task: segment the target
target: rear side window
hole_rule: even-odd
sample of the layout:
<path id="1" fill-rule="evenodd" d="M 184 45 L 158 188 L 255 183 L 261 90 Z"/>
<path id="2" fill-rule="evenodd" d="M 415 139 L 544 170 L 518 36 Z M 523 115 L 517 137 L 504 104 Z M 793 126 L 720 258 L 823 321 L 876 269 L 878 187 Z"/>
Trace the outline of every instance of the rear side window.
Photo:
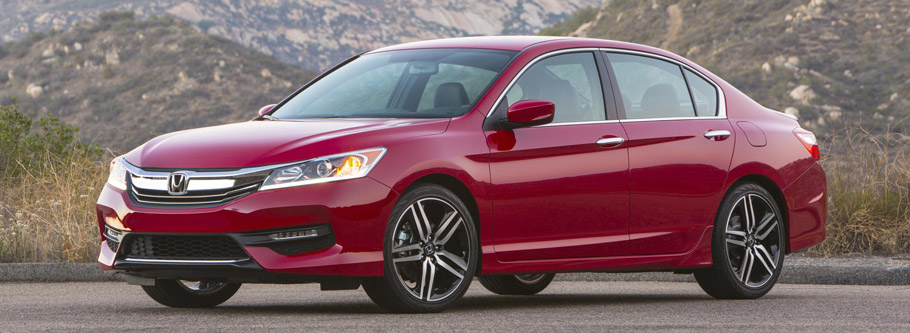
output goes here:
<path id="1" fill-rule="evenodd" d="M 634 55 L 607 53 L 608 58 L 614 72 L 624 105 L 626 118 L 631 119 L 661 118 L 694 117 L 696 113 L 680 66 L 672 63 L 648 57 Z"/>
<path id="2" fill-rule="evenodd" d="M 706 80 L 687 69 L 684 72 L 688 83 L 691 89 L 692 97 L 695 103 L 695 108 L 699 117 L 711 117 L 717 115 L 718 101 L 718 93 L 716 88 Z"/>

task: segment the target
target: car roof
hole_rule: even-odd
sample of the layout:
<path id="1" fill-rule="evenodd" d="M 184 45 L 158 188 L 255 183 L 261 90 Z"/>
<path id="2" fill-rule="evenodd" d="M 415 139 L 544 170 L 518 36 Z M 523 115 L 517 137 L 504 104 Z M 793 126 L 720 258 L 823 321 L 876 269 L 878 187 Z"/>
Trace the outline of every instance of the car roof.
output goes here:
<path id="1" fill-rule="evenodd" d="M 707 75 L 716 82 L 724 82 L 720 78 L 698 65 L 674 53 L 655 47 L 639 44 L 619 41 L 590 38 L 574 37 L 534 36 L 479 36 L 477 37 L 463 37 L 420 41 L 401 44 L 386 47 L 367 52 L 369 54 L 390 51 L 416 49 L 449 48 L 465 48 L 522 51 L 537 47 L 547 50 L 553 50 L 575 48 L 591 48 L 622 49 L 647 53 L 667 57 L 686 64 Z"/>
<path id="2" fill-rule="evenodd" d="M 644 45 L 618 41 L 588 38 L 572 37 L 538 36 L 478 36 L 476 37 L 463 37 L 429 40 L 406 43 L 385 47 L 368 52 L 375 53 L 398 50 L 441 48 L 466 48 L 522 51 L 538 45 L 545 44 L 560 47 L 585 47 L 629 49 L 666 55 L 667 51 Z"/>
<path id="3" fill-rule="evenodd" d="M 413 42 L 395 45 L 382 48 L 372 51 L 369 53 L 397 50 L 415 49 L 438 48 L 472 48 L 520 51 L 536 44 L 555 40 L 566 39 L 568 37 L 538 36 L 480 36 L 476 37 L 464 37 L 430 40 Z"/>

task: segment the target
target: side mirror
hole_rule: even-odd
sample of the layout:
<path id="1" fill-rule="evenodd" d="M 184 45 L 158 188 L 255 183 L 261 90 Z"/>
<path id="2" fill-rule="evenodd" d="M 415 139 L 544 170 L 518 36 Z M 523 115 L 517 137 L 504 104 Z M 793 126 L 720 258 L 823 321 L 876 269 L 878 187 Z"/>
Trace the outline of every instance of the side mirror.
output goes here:
<path id="1" fill-rule="evenodd" d="M 544 100 L 523 100 L 515 103 L 508 107 L 507 112 L 507 118 L 500 121 L 500 125 L 505 129 L 509 129 L 546 124 L 552 122 L 555 114 L 555 105 L 553 102 Z"/>
<path id="2" fill-rule="evenodd" d="M 278 104 L 269 104 L 271 105 L 262 106 L 264 107 L 260 108 L 258 112 L 259 116 L 262 116 L 269 112 L 273 107 L 277 105 Z"/>

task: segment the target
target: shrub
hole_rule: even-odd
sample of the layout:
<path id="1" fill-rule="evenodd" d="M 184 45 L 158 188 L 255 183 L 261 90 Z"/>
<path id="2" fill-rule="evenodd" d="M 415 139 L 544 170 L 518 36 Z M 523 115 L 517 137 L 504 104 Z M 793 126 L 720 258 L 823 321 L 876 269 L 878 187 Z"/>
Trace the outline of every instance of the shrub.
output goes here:
<path id="1" fill-rule="evenodd" d="M 61 122 L 58 118 L 42 116 L 35 119 L 29 114 L 20 111 L 18 105 L 12 104 L 0 107 L 0 262 L 45 261 L 88 261 L 97 255 L 97 233 L 93 205 L 103 185 L 106 174 L 106 164 L 100 149 L 94 146 L 81 143 L 75 137 L 77 129 Z"/>
<path id="2" fill-rule="evenodd" d="M 42 116 L 35 120 L 25 113 L 21 112 L 17 104 L 12 104 L 0 107 L 0 175 L 1 179 L 9 178 L 24 173 L 42 174 L 49 165 L 44 162 L 56 164 L 69 159 L 75 155 L 81 155 L 97 158 L 101 157 L 101 151 L 98 147 L 84 144 L 76 139 L 75 135 L 78 129 L 63 123 L 58 117 Z"/>
<path id="3" fill-rule="evenodd" d="M 830 137 L 822 146 L 834 152 L 826 155 L 822 162 L 828 177 L 829 209 L 827 224 L 827 239 L 810 251 L 816 254 L 824 255 L 851 254 L 874 254 L 885 255 L 910 253 L 910 160 L 910 137 L 897 133 L 872 134 L 860 128 L 850 128 Z"/>

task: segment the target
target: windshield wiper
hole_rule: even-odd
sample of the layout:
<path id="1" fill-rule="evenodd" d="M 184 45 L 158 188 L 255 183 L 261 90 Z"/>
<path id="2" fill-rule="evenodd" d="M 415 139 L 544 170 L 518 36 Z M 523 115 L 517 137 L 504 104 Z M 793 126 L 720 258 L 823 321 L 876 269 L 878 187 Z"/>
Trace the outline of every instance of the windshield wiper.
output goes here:
<path id="1" fill-rule="evenodd" d="M 265 114 L 267 115 L 262 115 L 261 118 L 268 120 L 275 121 L 279 120 L 279 118 L 269 115 Z"/>

